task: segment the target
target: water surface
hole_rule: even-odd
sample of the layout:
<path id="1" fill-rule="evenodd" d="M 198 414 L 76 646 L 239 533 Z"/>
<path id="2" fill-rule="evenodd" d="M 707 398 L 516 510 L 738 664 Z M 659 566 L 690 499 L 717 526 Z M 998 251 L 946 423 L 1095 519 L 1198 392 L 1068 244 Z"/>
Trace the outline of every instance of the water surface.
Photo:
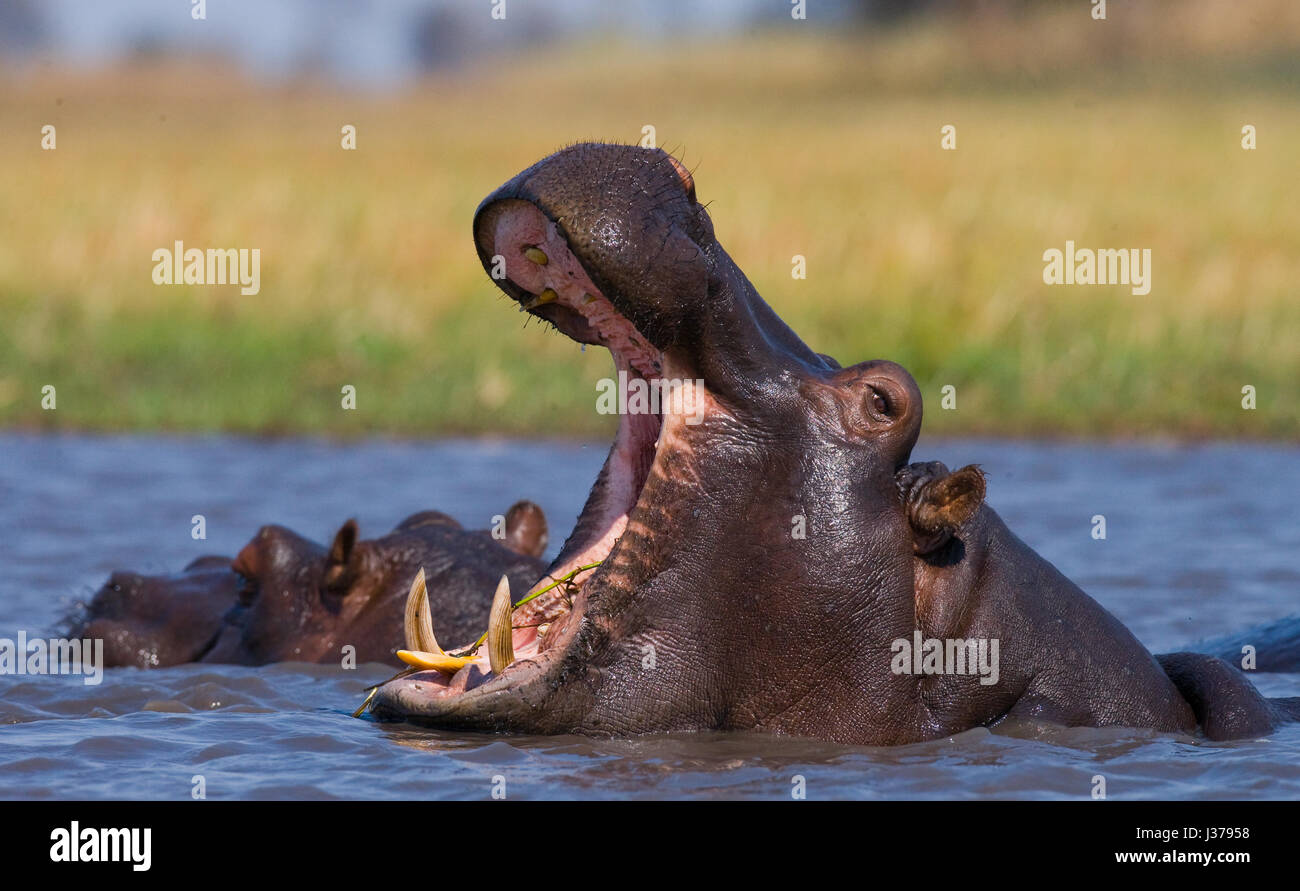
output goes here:
<path id="1" fill-rule="evenodd" d="M 349 718 L 364 686 L 390 675 L 392 668 L 284 664 L 266 667 L 184 666 L 156 671 L 111 669 L 99 687 L 71 677 L 0 677 L 0 795 L 19 798 L 189 798 L 194 776 L 203 776 L 209 798 L 486 798 L 501 776 L 509 798 L 789 798 L 794 776 L 804 777 L 809 798 L 1086 798 L 1100 773 L 1111 798 L 1300 798 L 1300 724 L 1265 739 L 1225 743 L 1125 729 L 1072 729 L 1035 725 L 980 729 L 925 744 L 879 749 L 741 734 L 701 734 L 595 741 L 572 737 L 497 737 L 450 733 Z M 350 516 L 358 517 L 364 537 L 381 534 L 413 511 L 437 507 L 478 528 L 520 497 L 543 505 L 552 523 L 553 552 L 571 524 L 605 455 L 606 445 L 475 441 L 330 443 L 314 440 L 0 435 L 0 637 L 48 635 L 75 600 L 89 596 L 112 568 L 173 572 L 203 553 L 234 554 L 262 523 L 278 522 L 323 542 Z M 914 457 L 983 465 L 989 475 L 989 500 L 1014 531 L 1083 587 L 1157 652 L 1296 612 L 1300 545 L 1294 493 L 1300 490 L 1300 449 L 1257 445 L 1134 445 L 922 440 Z M 1259 675 L 1255 681 L 1268 695 L 1300 695 L 1300 675 Z M 206 518 L 207 541 L 191 538 L 193 516 Z M 1092 539 L 1092 517 L 1106 516 L 1107 539 Z"/>

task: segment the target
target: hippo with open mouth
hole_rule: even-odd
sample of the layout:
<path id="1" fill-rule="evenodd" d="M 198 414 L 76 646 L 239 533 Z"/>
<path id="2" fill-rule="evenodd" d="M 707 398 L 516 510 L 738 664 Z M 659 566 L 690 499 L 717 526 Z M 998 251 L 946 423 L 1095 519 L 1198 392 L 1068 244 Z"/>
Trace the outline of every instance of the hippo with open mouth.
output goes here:
<path id="1" fill-rule="evenodd" d="M 975 470 L 908 464 L 922 421 L 921 393 L 909 372 L 892 362 L 873 360 L 846 367 L 810 349 L 777 317 L 717 241 L 689 171 L 665 152 L 628 146 L 579 143 L 520 173 L 481 203 L 472 228 L 480 260 L 501 289 L 524 309 L 580 343 L 607 346 L 625 388 L 672 384 L 693 394 L 690 409 L 622 413 L 610 452 L 573 531 L 547 573 L 526 592 L 500 585 L 483 646 L 450 651 L 449 668 L 401 676 L 380 687 L 369 705 L 374 716 L 469 730 L 607 735 L 716 729 L 794 734 L 856 744 L 898 744 L 935 738 L 1018 715 L 1074 725 L 1117 725 L 1192 732 L 1201 721 L 1211 736 L 1261 732 L 1294 713 L 1295 702 L 1265 702 L 1243 678 L 1209 657 L 1180 653 L 1166 670 L 1119 622 L 1013 535 L 984 501 L 983 477 Z M 898 645 L 919 638 L 978 639 L 1000 647 L 998 676 L 904 670 Z"/>
<path id="2" fill-rule="evenodd" d="M 422 511 L 402 521 L 394 530 L 376 539 L 360 540 L 355 520 L 345 522 L 327 548 L 281 526 L 264 526 L 233 560 L 215 555 L 196 560 L 179 573 L 158 576 L 116 571 L 72 620 L 69 637 L 105 640 L 105 666 L 162 667 L 191 662 L 260 665 L 280 661 L 334 662 L 342 659 L 342 646 L 354 646 L 356 662 L 390 661 L 402 641 L 403 612 L 411 577 L 423 567 L 437 595 L 431 601 L 434 619 L 451 632 L 468 636 L 485 623 L 494 587 L 503 573 L 522 585 L 535 579 L 545 566 L 538 560 L 547 543 L 547 523 L 540 506 L 520 500 L 503 515 L 497 538 L 488 530 L 464 530 L 454 518 L 437 511 Z"/>

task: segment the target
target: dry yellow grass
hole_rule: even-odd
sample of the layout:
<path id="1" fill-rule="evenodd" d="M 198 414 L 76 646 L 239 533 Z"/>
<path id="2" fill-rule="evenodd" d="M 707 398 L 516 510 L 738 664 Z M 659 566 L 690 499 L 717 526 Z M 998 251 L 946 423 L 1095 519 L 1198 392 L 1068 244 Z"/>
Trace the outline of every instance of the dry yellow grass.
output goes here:
<path id="1" fill-rule="evenodd" d="M 10 75 L 0 90 L 0 187 L 8 229 L 0 245 L 0 422 L 21 426 L 354 432 L 594 432 L 608 423 L 594 414 L 594 379 L 608 373 L 608 359 L 529 325 L 504 304 L 478 266 L 467 231 L 474 207 L 494 186 L 560 145 L 587 138 L 635 142 L 647 124 L 691 166 L 722 241 L 770 302 L 815 347 L 848 362 L 888 356 L 912 368 L 928 397 L 927 429 L 946 432 L 1295 436 L 1300 429 L 1300 205 L 1296 192 L 1300 129 L 1295 58 L 1300 22 L 1293 4 L 1263 4 L 1275 17 L 1212 15 L 1224 5 L 1191 1 L 1179 15 L 1156 16 L 1153 4 L 1101 25 L 1060 13 L 1000 26 L 983 20 L 929 24 L 868 39 L 785 30 L 723 44 L 696 42 L 668 50 L 592 44 L 495 61 L 388 96 L 253 85 L 210 64 Z M 197 247 L 259 247 L 263 291 L 250 298 L 229 287 L 155 287 L 150 254 L 178 239 Z M 1153 289 L 1143 297 L 1124 287 L 1045 287 L 1041 253 L 1070 239 L 1080 246 L 1152 249 Z M 339 387 L 358 386 L 358 412 L 339 410 Z M 41 385 L 58 385 L 59 410 L 40 410 Z M 958 387 L 958 411 L 939 410 L 939 387 Z M 57 151 L 39 151 L 40 126 L 58 127 Z M 358 127 L 358 151 L 340 150 L 341 125 Z M 957 126 L 957 151 L 940 150 L 939 127 Z M 808 280 L 790 278 L 791 255 L 807 256 Z M 1241 411 L 1241 386 L 1258 388 L 1258 410 Z M 1241 149 L 1240 128 L 1258 127 L 1259 149 Z"/>

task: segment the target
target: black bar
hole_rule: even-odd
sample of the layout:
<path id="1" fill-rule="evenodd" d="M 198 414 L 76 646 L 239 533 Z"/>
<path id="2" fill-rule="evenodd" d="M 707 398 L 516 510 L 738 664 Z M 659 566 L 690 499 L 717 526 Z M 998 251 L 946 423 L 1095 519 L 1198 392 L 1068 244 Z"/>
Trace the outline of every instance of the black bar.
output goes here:
<path id="1" fill-rule="evenodd" d="M 518 802 L 514 808 L 507 802 L 10 802 L 0 804 L 6 830 L 0 837 L 0 862 L 23 871 L 35 868 L 50 876 L 110 874 L 129 881 L 146 875 L 172 877 L 270 876 L 291 868 L 295 883 L 315 876 L 328 881 L 351 875 L 434 882 L 515 880 L 546 872 L 558 880 L 569 867 L 588 873 L 606 859 L 615 871 L 603 873 L 609 884 L 678 869 L 695 856 L 731 871 L 770 870 L 774 860 L 819 873 L 840 862 L 867 877 L 914 872 L 918 881 L 969 870 L 990 879 L 999 867 L 1008 875 L 1043 870 L 1059 875 L 1087 875 L 1102 869 L 1180 877 L 1197 870 L 1228 878 L 1259 865 L 1276 870 L 1294 861 L 1292 833 L 1300 808 L 1296 802 L 711 802 Z M 70 830 L 74 821 L 79 829 L 150 828 L 150 869 L 136 872 L 130 862 L 53 862 L 51 834 Z M 1119 862 L 1120 857 L 1153 855 L 1154 863 Z M 1211 857 L 1210 863 L 1188 862 L 1188 854 Z M 1241 856 L 1246 862 L 1222 862 L 1222 856 Z"/>

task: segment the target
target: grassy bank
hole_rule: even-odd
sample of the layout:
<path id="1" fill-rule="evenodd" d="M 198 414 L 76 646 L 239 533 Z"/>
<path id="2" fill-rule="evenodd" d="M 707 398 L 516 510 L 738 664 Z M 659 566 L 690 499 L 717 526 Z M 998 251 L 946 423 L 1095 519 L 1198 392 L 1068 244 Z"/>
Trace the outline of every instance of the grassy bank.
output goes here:
<path id="1" fill-rule="evenodd" d="M 693 44 L 668 50 L 593 45 L 514 58 L 433 79 L 397 96 L 346 94 L 306 86 L 265 89 L 208 66 L 10 75 L 0 88 L 0 190 L 8 225 L 0 249 L 0 425 L 45 428 L 233 430 L 251 432 L 592 434 L 610 427 L 594 410 L 595 380 L 609 373 L 608 357 L 523 321 L 479 269 L 467 231 L 474 206 L 496 185 L 558 146 L 584 138 L 636 141 L 646 123 L 692 167 L 723 244 L 778 311 L 814 347 L 848 362 L 887 356 L 911 368 L 927 395 L 927 430 L 945 433 L 1151 434 L 1292 437 L 1300 433 L 1300 225 L 1296 160 L 1300 150 L 1296 22 L 1288 18 L 1248 33 L 1192 27 L 1182 18 L 1116 26 L 1114 39 L 1057 14 L 1013 29 L 970 23 L 921 25 L 871 39 L 819 36 L 789 29 L 726 44 Z M 235 287 L 154 286 L 151 253 L 180 239 L 188 246 L 260 248 L 261 294 L 243 297 Z M 1151 249 L 1153 286 L 1143 297 L 1124 286 L 1045 286 L 1042 253 L 1069 240 L 1082 247 Z M 39 150 L 40 126 L 57 126 L 58 149 Z M 941 125 L 957 126 L 957 151 L 939 149 Z M 357 126 L 357 151 L 340 150 L 341 125 Z M 1257 126 L 1259 149 L 1242 151 L 1240 128 Z M 957 387 L 957 411 L 940 409 L 940 387 Z M 357 387 L 357 411 L 341 410 L 341 387 Z M 41 387 L 57 387 L 57 410 L 41 410 Z M 807 280 L 791 279 L 792 255 L 807 257 Z M 1241 410 L 1242 386 L 1257 388 L 1258 409 Z"/>

